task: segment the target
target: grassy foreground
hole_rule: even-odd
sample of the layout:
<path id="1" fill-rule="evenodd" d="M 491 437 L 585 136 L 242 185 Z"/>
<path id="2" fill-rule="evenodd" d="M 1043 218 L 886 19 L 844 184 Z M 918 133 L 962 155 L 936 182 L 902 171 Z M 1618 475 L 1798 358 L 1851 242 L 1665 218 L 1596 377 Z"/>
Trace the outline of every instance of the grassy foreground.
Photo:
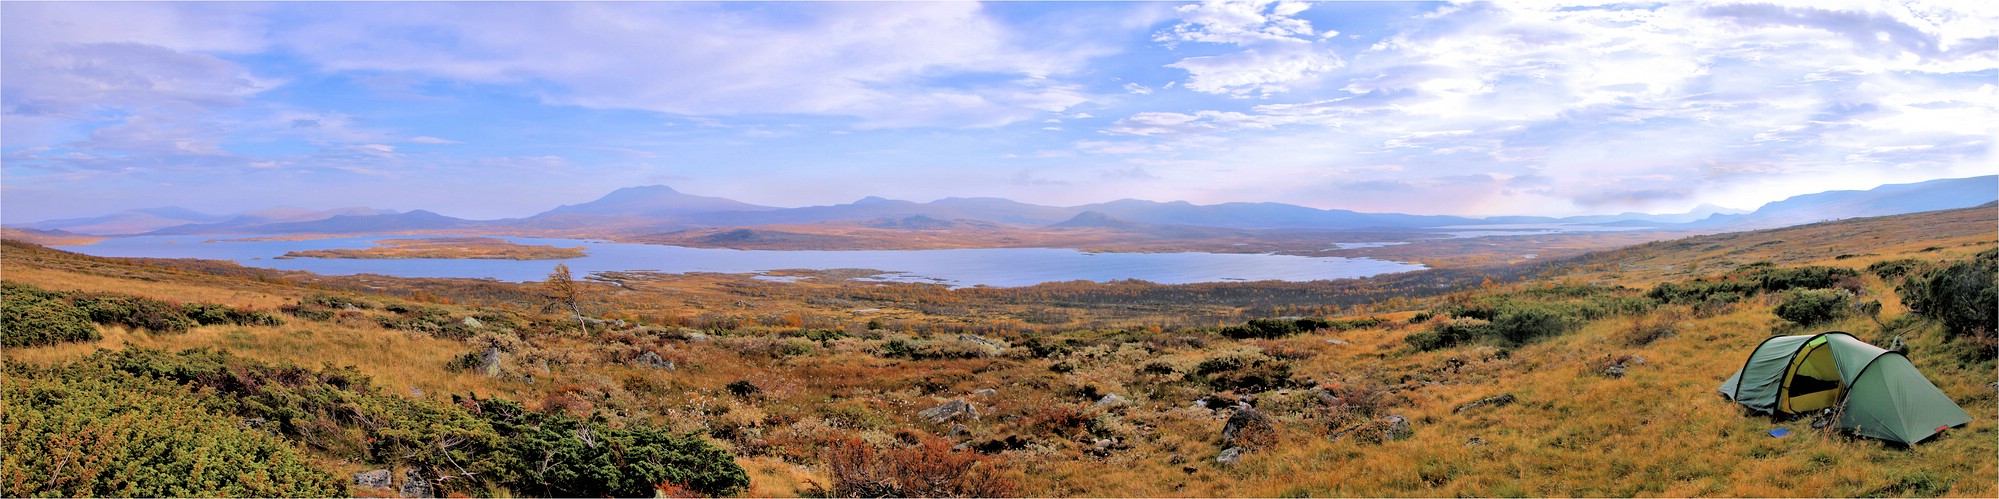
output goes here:
<path id="1" fill-rule="evenodd" d="M 368 418 L 300 413 L 298 428 L 218 433 L 228 446 L 273 455 L 302 489 L 228 488 L 248 481 L 220 479 L 187 494 L 322 495 L 331 475 L 343 494 L 387 494 L 349 484 L 354 473 L 382 467 L 445 477 L 478 454 L 375 452 L 367 442 L 396 435 L 380 414 L 453 422 L 497 448 L 563 449 L 603 441 L 587 435 L 698 435 L 746 474 L 747 486 L 697 489 L 685 475 L 652 474 L 647 488 L 671 494 L 1012 496 L 1999 496 L 1999 372 L 1973 339 L 1903 302 L 1906 274 L 1884 276 L 1882 269 L 1907 265 L 1915 274 L 1973 260 L 1996 246 L 1992 209 L 1974 209 L 1692 238 L 1588 255 L 1515 279 L 1403 296 L 1393 304 L 1342 308 L 1314 321 L 1248 321 L 1273 313 L 1236 305 L 1241 318 L 1203 326 L 1159 319 L 1177 310 L 1163 307 L 1092 325 L 978 324 L 943 308 L 912 310 L 893 321 L 788 319 L 813 308 L 844 311 L 867 301 L 855 291 L 833 297 L 808 285 L 706 286 L 700 275 L 643 286 L 584 285 L 584 320 L 557 313 L 535 284 L 467 283 L 453 296 L 440 284 L 369 278 L 383 292 L 305 276 L 87 257 L 11 243 L 0 252 L 0 274 L 7 282 L 60 293 L 111 293 L 178 304 L 209 304 L 270 313 L 283 323 L 214 323 L 172 331 L 95 322 L 96 339 L 7 349 L 8 429 L 59 415 L 20 394 L 94 391 L 50 385 L 39 372 L 89 373 L 128 357 L 195 359 L 226 350 L 234 373 L 292 372 L 332 387 L 346 365 L 373 388 L 348 395 Z M 1914 448 L 1813 430 L 1806 419 L 1783 421 L 1748 415 L 1714 391 L 1756 343 L 1773 334 L 1801 334 L 1840 329 L 1882 346 L 1901 335 L 1915 365 L 1974 419 Z M 244 401 L 268 393 L 121 378 L 191 428 L 240 428 Z M 0 473 L 9 495 L 117 495 L 40 461 L 10 456 Z M 500 479 L 512 464 L 491 459 L 495 477 L 474 488 L 444 484 L 443 491 L 479 495 L 570 495 L 582 493 L 549 474 Z M 967 290 L 925 299 L 966 310 L 1034 308 L 1098 309 Z M 1842 309 L 1804 325 L 1774 312 L 1801 293 L 1839 294 Z M 468 399 L 543 414 L 532 428 L 466 411 Z M 1224 442 L 1236 402 L 1249 402 L 1270 424 Z M 80 436 L 109 417 L 79 409 L 59 416 L 80 418 L 47 434 Z M 772 321 L 689 321 L 701 313 L 769 315 Z M 1217 462 L 1231 446 L 1251 449 L 1232 465 Z M 959 401 L 976 413 L 924 412 Z M 1229 304 L 1201 303 L 1186 308 L 1214 315 Z M 1259 283 L 1221 291 L 1254 296 Z M 1408 433 L 1395 432 L 1389 416 L 1407 421 Z M 1660 284 L 1701 290 L 1661 294 Z M 415 439 L 413 449 L 448 440 Z M 671 318 L 649 310 L 678 306 Z"/>

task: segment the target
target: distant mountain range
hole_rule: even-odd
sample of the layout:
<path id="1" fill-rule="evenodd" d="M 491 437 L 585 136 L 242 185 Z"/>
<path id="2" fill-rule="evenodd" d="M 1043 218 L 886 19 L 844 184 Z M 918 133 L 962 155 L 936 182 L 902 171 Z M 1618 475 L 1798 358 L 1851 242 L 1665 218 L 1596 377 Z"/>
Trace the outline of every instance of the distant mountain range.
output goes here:
<path id="1" fill-rule="evenodd" d="M 580 230 L 656 233 L 704 227 L 750 227 L 767 225 L 841 223 L 886 229 L 939 230 L 956 226 L 1002 224 L 1056 229 L 1167 226 L 1242 229 L 1395 229 L 1498 224 L 1580 224 L 1720 230 L 1748 230 L 1848 218 L 1889 215 L 1975 206 L 1999 200 L 1999 175 L 1879 186 L 1865 191 L 1832 191 L 1793 197 L 1747 212 L 1706 205 L 1682 214 L 1625 214 L 1566 217 L 1507 216 L 1479 218 L 1319 209 L 1280 203 L 1226 203 L 1210 205 L 1128 199 L 1071 207 L 1040 206 L 999 198 L 947 198 L 925 203 L 869 197 L 845 204 L 788 208 L 761 206 L 723 198 L 685 194 L 665 186 L 625 187 L 591 202 L 561 206 L 527 218 L 479 221 L 460 219 L 422 210 L 406 212 L 358 208 L 316 211 L 285 207 L 224 217 L 173 207 L 127 211 L 99 217 L 37 222 L 22 227 L 99 235 L 180 235 L 346 233 L 470 230 Z M 750 232 L 722 237 L 768 237 L 772 235 Z"/>

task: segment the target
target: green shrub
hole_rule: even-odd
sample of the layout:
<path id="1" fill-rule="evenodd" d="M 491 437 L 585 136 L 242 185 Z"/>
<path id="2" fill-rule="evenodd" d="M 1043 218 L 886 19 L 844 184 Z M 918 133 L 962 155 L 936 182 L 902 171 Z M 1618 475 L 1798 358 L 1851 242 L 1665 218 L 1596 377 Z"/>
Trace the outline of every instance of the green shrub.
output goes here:
<path id="1" fill-rule="evenodd" d="M 1843 290 L 1804 289 L 1787 292 L 1782 302 L 1772 311 L 1779 317 L 1791 322 L 1807 326 L 1828 322 L 1846 315 L 1850 308 L 1851 296 Z"/>
<path id="2" fill-rule="evenodd" d="M 119 325 L 134 329 L 142 329 L 156 333 L 182 333 L 197 325 L 196 321 L 188 317 L 182 307 L 172 303 L 141 297 L 103 293 L 90 293 L 72 297 L 74 303 L 88 313 L 93 321 L 104 324 Z"/>
<path id="3" fill-rule="evenodd" d="M 1486 335 L 1486 329 L 1490 322 L 1474 319 L 1437 321 L 1429 330 L 1414 333 L 1404 338 L 1405 343 L 1420 351 L 1428 351 L 1452 347 L 1472 342 Z"/>
<path id="4" fill-rule="evenodd" d="M 587 421 L 557 413 L 531 412 L 512 402 L 501 400 L 472 400 L 472 404 L 501 439 L 489 456 L 495 461 L 491 477 L 513 489 L 554 497 L 642 497 L 654 495 L 655 486 L 668 484 L 712 495 L 729 495 L 748 486 L 748 477 L 728 453 L 710 444 L 698 433 L 676 434 L 657 428 L 639 427 L 611 430 L 598 421 Z"/>
<path id="5" fill-rule="evenodd" d="M 1507 346 L 1518 346 L 1541 338 L 1563 334 L 1573 328 L 1576 323 L 1561 315 L 1546 309 L 1545 308 L 1516 308 L 1505 310 L 1484 329 L 1486 334 L 1499 340 Z"/>
<path id="6" fill-rule="evenodd" d="M 89 315 L 58 294 L 19 284 L 8 282 L 0 292 L 0 346 L 17 347 L 48 345 L 66 342 L 93 341 L 101 338 Z"/>
<path id="7" fill-rule="evenodd" d="M 1980 344 L 1978 358 L 1989 359 L 1999 355 L 1999 342 L 1993 338 L 1999 332 L 1999 282 L 1999 250 L 1987 250 L 1969 261 L 1960 261 L 1909 277 L 1897 290 L 1912 312 L 1942 322 L 1948 338 L 1953 340 L 1966 339 Z"/>
<path id="8" fill-rule="evenodd" d="M 1887 280 L 1918 274 L 1930 268 L 1930 264 L 1918 259 L 1900 259 L 1877 262 L 1868 266 L 1867 270 L 1881 278 Z"/>
<path id="9" fill-rule="evenodd" d="M 695 434 L 679 435 L 640 425 L 613 429 L 600 420 L 583 420 L 560 413 L 538 413 L 504 400 L 458 399 L 451 406 L 388 395 L 352 367 L 327 367 L 316 370 L 263 363 L 203 349 L 169 353 L 162 350 L 134 347 L 118 352 L 101 352 L 78 363 L 183 386 L 183 396 L 196 397 L 202 406 L 216 413 L 265 421 L 279 435 L 339 459 L 405 467 L 437 482 L 439 492 L 490 495 L 499 488 L 563 496 L 650 495 L 654 485 L 670 483 L 706 494 L 729 494 L 747 485 L 747 478 L 729 455 Z"/>
<path id="10" fill-rule="evenodd" d="M 347 496 L 344 480 L 311 467 L 309 460 L 290 444 L 231 418 L 209 412 L 180 387 L 97 366 L 77 365 L 58 368 L 41 368 L 11 363 L 6 367 L 4 472 L 0 472 L 0 491 L 9 496 L 126 497 L 226 497 Z"/>
<path id="11" fill-rule="evenodd" d="M 1184 376 L 1186 380 L 1202 384 L 1216 390 L 1233 390 L 1250 392 L 1290 387 L 1293 383 L 1290 363 L 1259 354 L 1236 354 L 1206 359 L 1199 363 L 1193 371 Z"/>

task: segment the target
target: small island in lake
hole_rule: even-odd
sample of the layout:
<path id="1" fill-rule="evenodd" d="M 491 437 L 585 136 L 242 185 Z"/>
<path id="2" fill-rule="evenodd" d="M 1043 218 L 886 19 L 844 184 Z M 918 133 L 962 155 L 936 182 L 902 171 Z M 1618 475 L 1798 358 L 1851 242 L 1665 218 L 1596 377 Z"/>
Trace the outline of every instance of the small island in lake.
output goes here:
<path id="1" fill-rule="evenodd" d="M 453 237 L 443 238 L 387 239 L 378 241 L 376 247 L 361 249 L 339 249 L 291 251 L 277 258 L 336 258 L 359 259 L 492 259 L 537 260 L 578 258 L 586 255 L 583 247 L 566 248 L 546 245 L 523 245 L 496 238 L 484 237 Z"/>

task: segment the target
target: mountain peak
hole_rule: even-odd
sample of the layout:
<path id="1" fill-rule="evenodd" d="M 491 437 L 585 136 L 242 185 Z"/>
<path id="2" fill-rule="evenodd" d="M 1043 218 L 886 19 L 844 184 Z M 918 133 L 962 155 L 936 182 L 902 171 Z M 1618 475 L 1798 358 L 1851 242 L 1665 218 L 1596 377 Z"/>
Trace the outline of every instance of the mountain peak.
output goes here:
<path id="1" fill-rule="evenodd" d="M 1051 228 L 1128 228 L 1138 225 L 1132 222 L 1113 217 L 1103 212 L 1093 210 L 1081 212 L 1068 220 L 1049 226 Z"/>
<path id="2" fill-rule="evenodd" d="M 741 211 L 767 211 L 773 208 L 748 204 L 724 198 L 685 194 L 663 184 L 621 188 L 593 201 L 575 205 L 565 205 L 543 213 L 542 215 L 571 214 L 606 216 L 672 216 L 708 212 Z"/>

